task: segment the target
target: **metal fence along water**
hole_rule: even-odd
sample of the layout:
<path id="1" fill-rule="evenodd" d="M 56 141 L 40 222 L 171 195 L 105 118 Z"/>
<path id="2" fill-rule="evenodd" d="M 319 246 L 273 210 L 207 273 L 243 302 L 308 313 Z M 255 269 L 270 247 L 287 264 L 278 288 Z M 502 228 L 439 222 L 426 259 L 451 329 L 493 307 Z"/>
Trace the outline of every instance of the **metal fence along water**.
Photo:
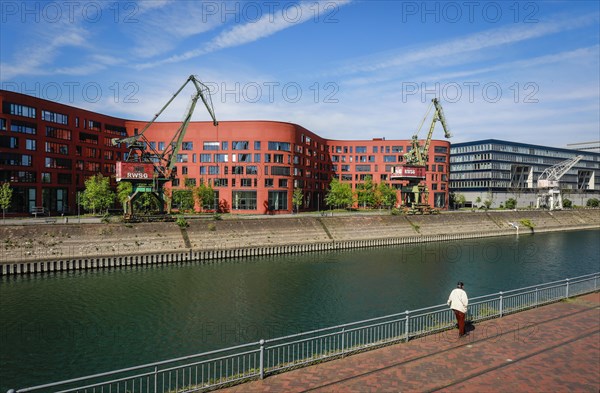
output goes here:
<path id="1" fill-rule="evenodd" d="M 263 378 L 269 375 L 385 345 L 407 341 L 413 338 L 446 330 L 455 326 L 454 313 L 444 304 L 327 328 L 271 339 L 264 340 L 219 350 L 53 383 L 15 390 L 8 393 L 36 392 L 60 392 L 111 393 L 116 392 L 177 393 L 202 391 L 253 379 Z M 600 272 L 583 276 L 471 298 L 467 319 L 473 322 L 483 321 L 599 290 Z"/>

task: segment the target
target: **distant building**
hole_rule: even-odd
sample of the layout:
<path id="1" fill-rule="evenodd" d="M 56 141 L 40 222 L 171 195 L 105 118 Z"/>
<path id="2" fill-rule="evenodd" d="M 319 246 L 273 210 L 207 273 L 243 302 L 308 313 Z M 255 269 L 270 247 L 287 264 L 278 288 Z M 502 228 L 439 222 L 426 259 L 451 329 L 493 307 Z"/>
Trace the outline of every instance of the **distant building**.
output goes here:
<path id="1" fill-rule="evenodd" d="M 600 153 L 600 141 L 596 141 L 594 142 L 586 142 L 567 144 L 567 149 L 577 150 L 580 151 L 591 152 Z"/>
<path id="2" fill-rule="evenodd" d="M 517 207 L 535 206 L 538 178 L 545 169 L 578 155 L 584 155 L 582 159 L 561 178 L 560 184 L 564 197 L 571 199 L 575 205 L 585 204 L 588 198 L 600 196 L 600 153 L 527 144 L 521 143 L 490 139 L 486 140 L 452 144 L 451 148 L 450 167 L 450 189 L 452 193 L 465 195 L 467 206 L 481 206 L 485 200 L 492 200 L 492 207 L 498 207 L 509 198 L 517 199 Z"/>
<path id="3" fill-rule="evenodd" d="M 411 140 L 327 140 L 296 124 L 273 121 L 223 121 L 216 127 L 210 122 L 191 122 L 176 160 L 177 176 L 171 187 L 181 189 L 202 183 L 211 185 L 217 193 L 219 204 L 234 213 L 292 213 L 292 196 L 295 188 L 301 188 L 304 196 L 303 210 L 327 209 L 324 200 L 333 176 L 351 185 L 353 190 L 369 176 L 377 183 L 386 182 L 398 190 L 398 201 L 403 199 L 402 182 L 388 179 L 393 166 L 401 164 L 405 153 L 410 149 Z M 14 92 L 0 90 L 0 183 L 9 182 L 14 191 L 10 213 L 26 214 L 41 206 L 53 214 L 77 212 L 76 194 L 84 189 L 84 180 L 98 173 L 111 177 L 113 187 L 116 163 L 126 158 L 127 148 L 113 146 L 110 139 L 133 135 L 145 126 L 146 122 L 116 118 Z M 447 208 L 449 200 L 449 170 L 450 142 L 433 140 L 429 150 L 429 162 L 425 181 L 430 192 L 429 202 L 432 207 Z M 164 151 L 180 123 L 156 121 L 144 134 L 154 149 Z"/>

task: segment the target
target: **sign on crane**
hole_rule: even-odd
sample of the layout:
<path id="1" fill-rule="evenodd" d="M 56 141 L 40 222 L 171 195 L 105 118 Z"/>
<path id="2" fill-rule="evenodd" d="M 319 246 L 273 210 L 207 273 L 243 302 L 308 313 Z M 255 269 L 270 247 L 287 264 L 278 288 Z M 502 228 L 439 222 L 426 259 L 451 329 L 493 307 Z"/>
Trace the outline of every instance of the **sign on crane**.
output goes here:
<path id="1" fill-rule="evenodd" d="M 162 211 L 165 203 L 164 188 L 165 184 L 173 180 L 176 175 L 175 164 L 182 143 L 198 100 L 201 99 L 213 121 L 213 126 L 218 126 L 214 111 L 209 89 L 194 75 L 190 75 L 183 85 L 179 88 L 167 102 L 144 127 L 141 131 L 135 135 L 120 139 L 116 138 L 112 140 L 112 145 L 126 144 L 129 150 L 125 161 L 117 162 L 116 169 L 116 181 L 128 181 L 132 183 L 132 192 L 124 205 L 126 218 L 131 218 L 133 214 L 133 202 L 144 193 L 150 193 L 156 196 Z M 160 152 L 153 148 L 144 135 L 146 131 L 166 109 L 191 81 L 196 90 L 195 94 L 191 98 L 187 111 L 181 124 L 164 150 Z"/>

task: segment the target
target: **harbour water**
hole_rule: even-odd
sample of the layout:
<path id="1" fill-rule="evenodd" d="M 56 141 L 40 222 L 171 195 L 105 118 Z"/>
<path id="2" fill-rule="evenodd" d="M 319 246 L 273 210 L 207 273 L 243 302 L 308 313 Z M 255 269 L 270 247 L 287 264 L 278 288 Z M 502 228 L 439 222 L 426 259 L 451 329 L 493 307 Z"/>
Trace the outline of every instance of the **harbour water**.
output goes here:
<path id="1" fill-rule="evenodd" d="M 34 385 L 171 358 L 268 338 L 444 303 L 457 280 L 464 281 L 467 292 L 472 297 L 600 271 L 600 230 L 590 230 L 501 237 L 440 243 L 230 260 L 206 264 L 195 263 L 4 277 L 0 277 L 0 391 Z"/>

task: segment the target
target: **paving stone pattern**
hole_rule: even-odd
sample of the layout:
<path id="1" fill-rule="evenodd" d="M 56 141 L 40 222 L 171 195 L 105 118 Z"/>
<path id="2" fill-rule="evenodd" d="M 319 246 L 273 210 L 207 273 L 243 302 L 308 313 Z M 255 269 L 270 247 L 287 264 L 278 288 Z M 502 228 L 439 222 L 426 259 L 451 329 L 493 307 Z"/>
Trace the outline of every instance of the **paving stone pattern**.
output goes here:
<path id="1" fill-rule="evenodd" d="M 472 325 L 467 337 L 458 338 L 457 329 L 411 341 L 268 377 L 263 380 L 250 382 L 218 391 L 223 392 L 431 392 L 600 392 L 600 292 Z"/>

